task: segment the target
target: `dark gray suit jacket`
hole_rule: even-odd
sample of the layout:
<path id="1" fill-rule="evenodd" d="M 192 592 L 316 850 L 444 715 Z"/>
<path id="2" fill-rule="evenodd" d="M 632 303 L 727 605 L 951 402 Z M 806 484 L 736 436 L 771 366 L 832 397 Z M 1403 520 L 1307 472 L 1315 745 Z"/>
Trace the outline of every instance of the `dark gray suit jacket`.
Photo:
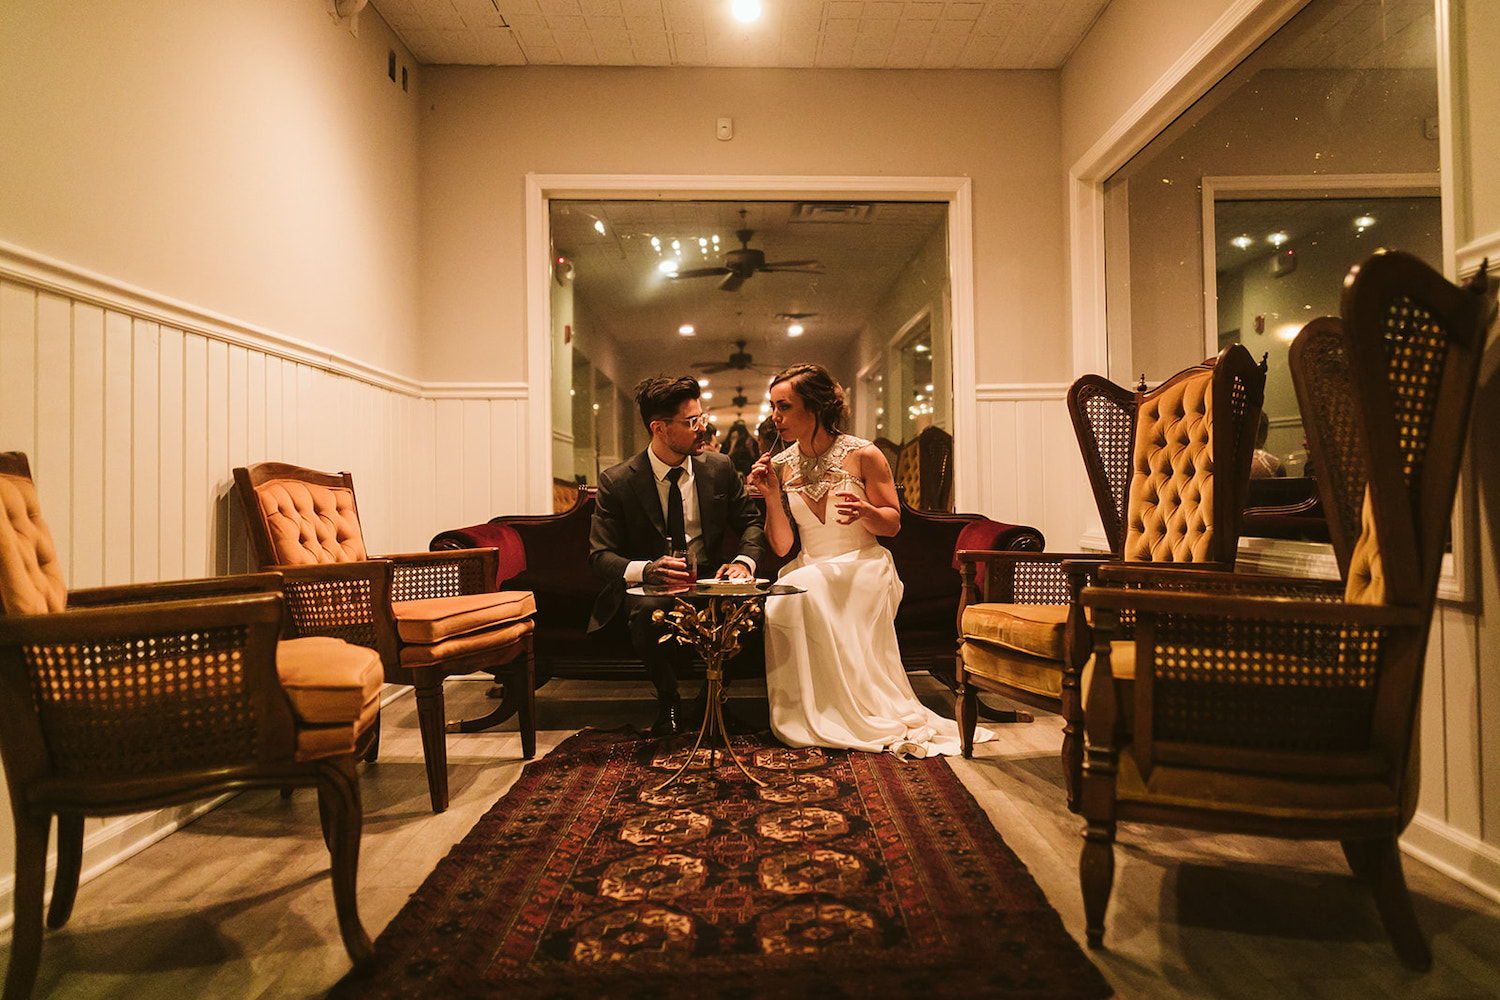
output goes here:
<path id="1" fill-rule="evenodd" d="M 645 451 L 601 473 L 590 533 L 590 567 L 603 586 L 593 608 L 588 629 L 593 631 L 609 623 L 624 602 L 625 591 L 624 572 L 630 561 L 655 559 L 667 551 L 664 515 L 649 457 Z M 756 502 L 749 497 L 730 459 L 719 453 L 709 451 L 691 459 L 701 528 L 698 551 L 705 573 L 718 569 L 726 528 L 732 528 L 740 538 L 738 553 L 761 563 L 765 555 L 764 516 Z"/>

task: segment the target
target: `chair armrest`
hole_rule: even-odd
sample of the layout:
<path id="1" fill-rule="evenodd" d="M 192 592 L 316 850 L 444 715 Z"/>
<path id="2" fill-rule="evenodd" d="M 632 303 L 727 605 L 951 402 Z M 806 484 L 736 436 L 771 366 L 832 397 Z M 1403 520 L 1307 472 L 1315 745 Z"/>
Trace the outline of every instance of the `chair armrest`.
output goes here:
<path id="1" fill-rule="evenodd" d="M 47 753 L 22 761 L 5 760 L 14 782 L 13 764 L 40 776 L 54 766 L 66 770 L 71 783 L 100 771 L 119 777 L 120 769 L 147 763 L 158 774 L 176 767 L 230 766 L 258 759 L 290 758 L 295 749 L 293 711 L 276 674 L 276 645 L 284 614 L 283 597 L 275 593 L 240 593 L 193 599 L 80 608 L 45 614 L 0 616 L 0 663 L 7 667 L 6 685 L 27 683 L 20 671 L 60 676 L 88 674 L 94 681 L 54 691 L 43 679 L 34 711 L 11 712 L 3 723 L 40 737 L 44 718 L 55 743 Z M 23 657 L 17 647 L 48 647 L 45 657 Z M 219 655 L 233 656 L 234 668 L 218 669 Z M 224 719 L 250 719 L 249 724 L 225 728 Z M 196 683 L 199 668 L 208 674 L 205 683 Z M 46 795 L 45 786 L 32 785 L 37 794 Z"/>
<path id="2" fill-rule="evenodd" d="M 1217 567 L 1213 564 L 1174 564 L 1158 566 L 1114 562 L 1100 568 L 1097 577 L 1100 584 L 1130 587 L 1164 587 L 1175 590 L 1294 596 L 1315 600 L 1342 601 L 1345 586 L 1341 581 L 1232 572 Z"/>
<path id="3" fill-rule="evenodd" d="M 1353 604 L 1336 601 L 1268 595 L 1249 595 L 1154 589 L 1133 589 L 1093 585 L 1082 590 L 1081 599 L 1085 607 L 1158 615 L 1174 615 L 1245 619 L 1270 622 L 1346 625 L 1371 628 L 1412 626 L 1420 624 L 1424 618 L 1419 608 L 1404 606 Z"/>
<path id="4" fill-rule="evenodd" d="M 402 601 L 491 592 L 495 592 L 498 568 L 498 551 L 492 547 L 408 553 L 384 556 L 392 565 L 392 601 Z"/>
<path id="5" fill-rule="evenodd" d="M 199 599 L 217 596 L 248 593 L 281 592 L 284 578 L 278 572 L 259 573 L 197 579 L 118 585 L 75 590 L 67 593 L 68 608 L 104 607 L 115 605 L 131 605 L 150 602 Z"/>
<path id="6" fill-rule="evenodd" d="M 960 616 L 963 606 L 973 603 L 1006 603 L 1040 605 L 1058 605 L 1071 603 L 1076 589 L 1067 567 L 1068 562 L 1089 563 L 1105 558 L 1092 553 L 1037 552 L 963 549 L 957 552 L 955 558 L 962 580 Z"/>
<path id="7" fill-rule="evenodd" d="M 431 540 L 429 547 L 430 551 L 447 551 L 477 548 L 494 548 L 498 550 L 498 566 L 495 584 L 498 589 L 503 581 L 511 579 L 528 569 L 526 550 L 520 530 L 511 523 L 493 521 L 440 533 Z"/>
<path id="8" fill-rule="evenodd" d="M 326 636 L 343 639 L 353 644 L 376 649 L 388 666 L 397 662 L 399 643 L 391 610 L 393 565 L 387 560 L 373 559 L 363 561 L 270 567 L 284 577 L 287 615 L 283 637 Z"/>

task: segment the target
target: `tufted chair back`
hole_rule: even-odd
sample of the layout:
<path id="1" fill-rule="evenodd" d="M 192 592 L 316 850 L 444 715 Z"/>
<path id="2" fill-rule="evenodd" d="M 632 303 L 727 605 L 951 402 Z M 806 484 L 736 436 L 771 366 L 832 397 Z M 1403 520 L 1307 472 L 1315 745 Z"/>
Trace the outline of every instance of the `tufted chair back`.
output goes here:
<path id="1" fill-rule="evenodd" d="M 0 453 L 0 501 L 4 514 L 0 521 L 0 612 L 8 614 L 36 614 L 60 611 L 65 608 L 67 592 L 50 530 L 41 515 L 36 492 L 26 456 L 19 452 Z"/>
<path id="2" fill-rule="evenodd" d="M 1227 347 L 1217 358 L 1182 371 L 1152 391 L 1137 393 L 1127 515 L 1122 556 L 1126 562 L 1234 562 L 1238 539 L 1239 517 L 1247 490 L 1254 431 L 1263 400 L 1265 368 L 1256 364 L 1242 344 Z"/>
<path id="3" fill-rule="evenodd" d="M 234 471 L 241 497 L 254 497 L 261 517 L 251 517 L 249 529 L 261 566 L 284 566 L 358 562 L 369 558 L 361 532 L 350 473 L 326 474 L 282 463 L 264 463 Z"/>

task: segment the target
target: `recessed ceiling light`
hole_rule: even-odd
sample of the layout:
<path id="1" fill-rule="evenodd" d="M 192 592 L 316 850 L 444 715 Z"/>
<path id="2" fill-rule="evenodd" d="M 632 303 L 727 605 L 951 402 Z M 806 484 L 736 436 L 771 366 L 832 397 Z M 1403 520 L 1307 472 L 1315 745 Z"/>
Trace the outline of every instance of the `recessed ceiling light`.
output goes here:
<path id="1" fill-rule="evenodd" d="M 593 228 L 601 235 L 605 235 L 605 226 L 602 220 L 595 220 Z"/>
<path id="2" fill-rule="evenodd" d="M 1377 220 L 1372 216 L 1368 215 L 1364 215 L 1353 220 L 1358 231 L 1362 231 L 1376 224 Z"/>
<path id="3" fill-rule="evenodd" d="M 708 400 L 713 398 L 713 392 L 708 390 L 703 390 L 700 395 L 700 399 Z"/>
<path id="4" fill-rule="evenodd" d="M 1284 232 L 1275 232 L 1267 236 L 1267 242 L 1274 246 L 1279 247 L 1288 242 L 1289 236 Z"/>
<path id="5" fill-rule="evenodd" d="M 689 337 L 694 335 L 696 331 L 694 326 L 690 324 L 684 324 L 678 329 L 679 334 L 685 337 Z"/>
<path id="6" fill-rule="evenodd" d="M 674 259 L 665 259 L 659 263 L 658 267 L 661 272 L 665 274 L 675 274 L 679 268 L 678 262 Z"/>
<path id="7" fill-rule="evenodd" d="M 1249 248 L 1254 242 L 1251 238 L 1246 235 L 1241 235 L 1234 238 L 1230 241 L 1232 245 L 1242 250 Z"/>
<path id="8" fill-rule="evenodd" d="M 751 22 L 757 20 L 761 13 L 761 6 L 759 0 L 733 0 L 731 9 L 735 18 L 743 22 Z"/>
<path id="9" fill-rule="evenodd" d="M 796 323 L 791 323 L 786 330 L 789 337 L 796 337 L 801 335 L 804 331 L 803 325 Z"/>

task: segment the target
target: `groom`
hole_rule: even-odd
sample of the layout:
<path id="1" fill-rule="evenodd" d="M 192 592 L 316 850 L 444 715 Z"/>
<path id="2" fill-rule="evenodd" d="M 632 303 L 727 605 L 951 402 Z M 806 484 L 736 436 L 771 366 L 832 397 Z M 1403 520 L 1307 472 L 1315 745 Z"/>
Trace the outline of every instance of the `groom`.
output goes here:
<path id="1" fill-rule="evenodd" d="M 753 579 L 756 562 L 764 555 L 763 513 L 748 495 L 728 456 L 705 451 L 707 420 L 702 411 L 699 385 L 695 379 L 658 376 L 639 383 L 635 396 L 642 420 L 652 435 L 647 449 L 601 474 L 590 534 L 590 566 L 604 587 L 595 602 L 589 625 L 590 633 L 606 626 L 617 614 L 626 613 L 633 646 L 658 692 L 658 717 L 650 732 L 654 736 L 674 735 L 684 728 L 675 668 L 687 658 L 687 648 L 674 641 L 658 642 L 667 626 L 651 620 L 652 611 L 673 606 L 673 597 L 628 595 L 625 589 L 639 585 L 674 585 L 692 582 L 685 562 L 667 555 L 675 548 L 691 551 L 705 576 L 715 571 L 728 578 Z M 732 561 L 720 568 L 726 527 L 738 533 L 740 546 Z"/>

